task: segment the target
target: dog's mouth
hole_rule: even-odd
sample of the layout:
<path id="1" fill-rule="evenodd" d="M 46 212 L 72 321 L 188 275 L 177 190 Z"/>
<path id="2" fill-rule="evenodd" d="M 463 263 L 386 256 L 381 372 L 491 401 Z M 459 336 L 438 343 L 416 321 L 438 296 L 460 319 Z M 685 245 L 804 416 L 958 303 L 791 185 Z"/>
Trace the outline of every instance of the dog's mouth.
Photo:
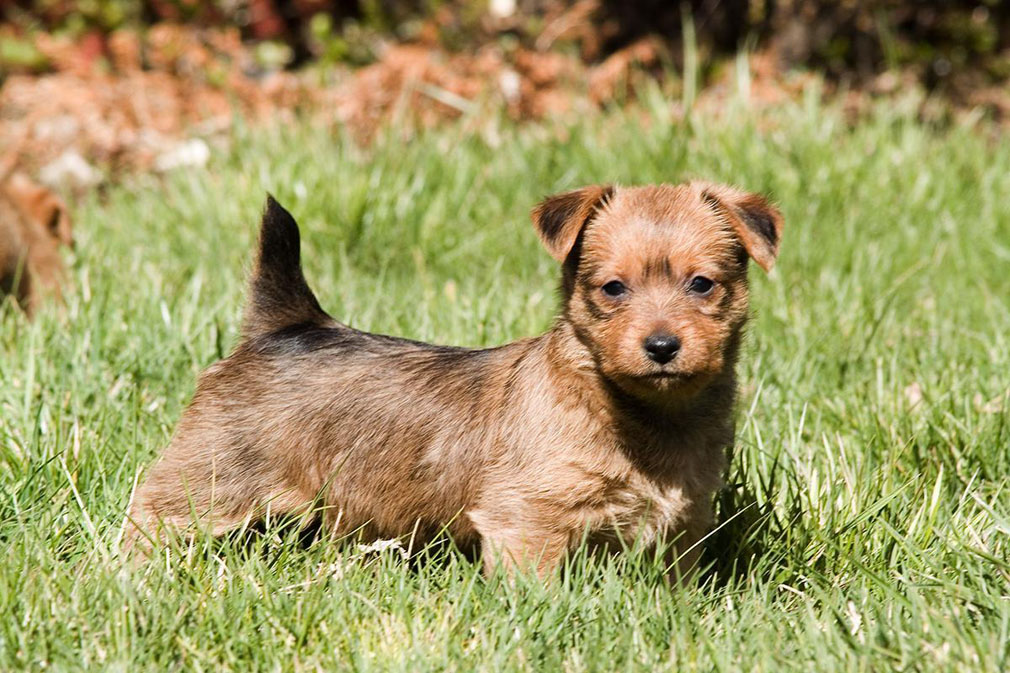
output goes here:
<path id="1" fill-rule="evenodd" d="M 709 377 L 703 372 L 693 372 L 662 369 L 656 369 L 650 372 L 624 373 L 610 379 L 626 393 L 644 400 L 649 400 L 660 403 L 667 403 L 672 400 L 683 399 L 694 395 L 707 384 Z"/>
<path id="2" fill-rule="evenodd" d="M 665 381 L 688 382 L 698 377 L 697 374 L 688 372 L 660 370 L 661 371 L 649 372 L 639 377 L 646 380 L 661 381 Z"/>

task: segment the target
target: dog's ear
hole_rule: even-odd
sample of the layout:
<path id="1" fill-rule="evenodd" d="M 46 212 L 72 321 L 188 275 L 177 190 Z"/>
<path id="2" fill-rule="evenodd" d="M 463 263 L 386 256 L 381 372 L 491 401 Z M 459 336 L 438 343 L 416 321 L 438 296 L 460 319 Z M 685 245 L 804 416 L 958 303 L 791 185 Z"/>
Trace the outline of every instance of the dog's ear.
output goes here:
<path id="1" fill-rule="evenodd" d="M 18 206 L 34 227 L 38 233 L 49 237 L 58 243 L 64 243 L 69 247 L 73 247 L 72 227 L 66 205 L 58 195 L 48 188 L 34 182 L 23 173 L 15 172 L 10 176 L 3 188 L 9 200 Z"/>
<path id="2" fill-rule="evenodd" d="M 750 257 L 767 272 L 772 269 L 777 258 L 784 221 L 780 211 L 760 195 L 739 190 L 730 186 L 701 182 L 692 182 L 692 186 L 696 188 L 704 202 L 730 223 Z"/>
<path id="3" fill-rule="evenodd" d="M 75 247 L 74 243 L 72 223 L 65 204 L 58 197 L 48 199 L 43 210 L 46 214 L 44 220 L 46 232 L 55 240 L 71 249 Z"/>
<path id="4" fill-rule="evenodd" d="M 531 215 L 534 225 L 543 244 L 551 255 L 560 262 L 564 262 L 571 251 L 581 231 L 593 216 L 606 202 L 615 191 L 612 185 L 594 185 L 547 197 L 532 210 Z"/>

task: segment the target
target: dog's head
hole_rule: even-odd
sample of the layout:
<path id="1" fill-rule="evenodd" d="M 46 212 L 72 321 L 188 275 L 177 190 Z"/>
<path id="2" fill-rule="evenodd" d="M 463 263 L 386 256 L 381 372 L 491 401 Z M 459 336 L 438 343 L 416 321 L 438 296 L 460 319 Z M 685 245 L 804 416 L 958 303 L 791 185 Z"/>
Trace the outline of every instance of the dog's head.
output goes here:
<path id="1" fill-rule="evenodd" d="M 644 398 L 695 393 L 734 362 L 739 333 L 748 313 L 747 265 L 749 256 L 768 272 L 776 260 L 783 221 L 780 213 L 762 197 L 722 185 L 694 182 L 677 186 L 666 185 L 637 187 L 591 186 L 547 198 L 533 210 L 532 218 L 545 248 L 563 264 L 564 311 L 580 340 L 590 350 L 601 373 L 624 391 Z"/>
<path id="2" fill-rule="evenodd" d="M 14 172 L 1 186 L 10 200 L 21 210 L 30 226 L 34 227 L 39 240 L 50 241 L 57 245 L 61 244 L 70 247 L 74 246 L 73 230 L 68 208 L 61 198 L 51 190 L 36 183 L 20 172 Z"/>

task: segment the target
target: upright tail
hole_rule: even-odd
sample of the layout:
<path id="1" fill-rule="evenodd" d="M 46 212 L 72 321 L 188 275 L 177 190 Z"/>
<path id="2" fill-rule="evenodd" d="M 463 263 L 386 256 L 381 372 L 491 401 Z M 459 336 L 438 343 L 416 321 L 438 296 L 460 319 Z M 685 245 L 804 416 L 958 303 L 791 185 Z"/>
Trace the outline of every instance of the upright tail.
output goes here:
<path id="1" fill-rule="evenodd" d="M 268 196 L 262 219 L 257 263 L 251 278 L 242 329 L 243 336 L 248 339 L 295 325 L 322 325 L 332 320 L 323 310 L 306 282 L 301 269 L 299 229 L 294 219 L 272 196 Z"/>

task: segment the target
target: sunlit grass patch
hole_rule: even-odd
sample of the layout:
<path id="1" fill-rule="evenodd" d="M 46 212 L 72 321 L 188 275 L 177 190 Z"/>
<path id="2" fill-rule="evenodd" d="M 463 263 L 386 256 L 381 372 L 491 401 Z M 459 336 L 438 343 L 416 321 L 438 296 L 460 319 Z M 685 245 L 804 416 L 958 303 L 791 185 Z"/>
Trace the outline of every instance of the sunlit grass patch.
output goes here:
<path id="1" fill-rule="evenodd" d="M 772 670 L 1007 669 L 1010 626 L 1010 376 L 1010 144 L 979 129 L 931 129 L 888 109 L 851 128 L 833 110 L 795 105 L 756 123 L 742 111 L 719 120 L 670 121 L 660 109 L 589 117 L 574 128 L 500 125 L 493 137 L 452 127 L 404 140 L 395 132 L 364 150 L 323 129 L 282 127 L 245 132 L 204 170 L 186 170 L 158 180 L 138 177 L 82 204 L 67 306 L 46 308 L 31 325 L 9 311 L 0 318 L 0 670 L 96 668 L 230 670 Z M 414 564 L 392 549 L 374 553 L 303 538 L 289 527 L 269 525 L 251 538 L 196 539 L 138 569 L 123 566 L 114 552 L 136 474 L 164 447 L 201 370 L 235 344 L 246 273 L 264 195 L 270 190 L 301 222 L 306 273 L 326 309 L 356 327 L 437 342 L 482 347 L 546 329 L 556 307 L 557 268 L 538 244 L 526 213 L 542 195 L 586 183 L 676 181 L 690 176 L 727 181 L 772 195 L 787 216 L 782 257 L 770 278 L 752 268 L 754 314 L 742 363 L 738 439 L 700 587 L 671 591 L 649 555 L 599 559 L 579 553 L 557 583 L 484 579 L 477 564 L 447 544 Z"/>

